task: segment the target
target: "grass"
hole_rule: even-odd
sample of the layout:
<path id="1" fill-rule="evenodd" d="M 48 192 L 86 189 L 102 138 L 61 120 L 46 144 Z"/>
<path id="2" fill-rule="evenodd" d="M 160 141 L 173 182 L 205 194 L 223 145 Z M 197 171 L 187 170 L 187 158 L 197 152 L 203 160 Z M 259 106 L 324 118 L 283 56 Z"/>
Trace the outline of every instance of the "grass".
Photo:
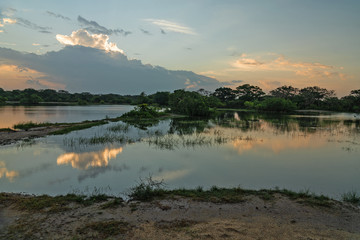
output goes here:
<path id="1" fill-rule="evenodd" d="M 27 122 L 25 122 L 16 124 L 12 127 L 15 129 L 19 129 L 27 131 L 32 128 L 41 127 L 46 127 L 55 125 L 57 124 L 47 122 L 39 123 L 35 123 L 31 121 Z"/>
<path id="2" fill-rule="evenodd" d="M 111 126 L 107 128 L 108 131 L 115 132 L 127 132 L 128 130 L 130 125 L 128 124 L 116 124 L 118 125 Z"/>
<path id="3" fill-rule="evenodd" d="M 88 138 L 81 137 L 75 138 L 64 138 L 63 143 L 67 146 L 73 147 L 77 145 L 93 145 L 111 143 L 125 143 L 134 142 L 131 140 L 124 136 L 121 136 L 113 135 L 106 134 L 102 136 L 95 136 Z"/>
<path id="4" fill-rule="evenodd" d="M 86 206 L 93 204 L 97 202 L 102 202 L 108 200 L 109 196 L 102 194 L 94 195 L 90 196 L 71 194 L 55 196 L 54 197 L 46 195 L 34 196 L 25 196 L 19 197 L 19 195 L 13 195 L 4 193 L 0 193 L 0 203 L 5 204 L 9 202 L 11 203 L 15 203 L 15 205 L 18 209 L 28 211 L 45 211 L 50 213 L 54 213 L 68 210 L 66 206 L 71 203 L 77 203 Z"/>
<path id="5" fill-rule="evenodd" d="M 345 202 L 352 203 L 350 204 L 360 205 L 360 195 L 355 191 L 351 191 L 344 193 L 342 196 L 342 200 Z"/>
<path id="6" fill-rule="evenodd" d="M 106 221 L 92 222 L 87 224 L 83 227 L 77 229 L 77 233 L 83 235 L 87 235 L 91 231 L 95 231 L 99 237 L 103 239 L 121 234 L 124 234 L 131 229 L 131 227 L 128 222 L 112 220 L 110 221 Z"/>
<path id="7" fill-rule="evenodd" d="M 164 183 L 161 181 L 155 181 L 150 177 L 146 179 L 143 179 L 135 186 L 130 189 L 128 196 L 131 200 L 146 201 L 151 201 L 157 199 L 183 197 L 190 198 L 197 201 L 201 201 L 219 203 L 237 203 L 246 201 L 248 196 L 256 196 L 266 201 L 269 201 L 275 199 L 275 195 L 278 194 L 285 196 L 300 203 L 316 207 L 331 207 L 334 203 L 334 201 L 328 197 L 323 195 L 317 195 L 306 190 L 297 192 L 285 189 L 272 189 L 250 190 L 238 187 L 232 188 L 223 188 L 214 186 L 207 190 L 205 190 L 201 187 L 194 189 L 180 189 L 168 190 L 164 189 Z"/>

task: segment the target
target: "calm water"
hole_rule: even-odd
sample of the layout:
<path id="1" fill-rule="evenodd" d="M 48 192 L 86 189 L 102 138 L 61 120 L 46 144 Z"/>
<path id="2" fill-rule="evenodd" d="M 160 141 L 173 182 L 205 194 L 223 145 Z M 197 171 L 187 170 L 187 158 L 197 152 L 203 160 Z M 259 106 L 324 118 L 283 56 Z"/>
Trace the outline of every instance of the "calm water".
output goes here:
<path id="1" fill-rule="evenodd" d="M 254 189 L 279 187 L 295 190 L 303 190 L 308 189 L 313 192 L 339 198 L 342 193 L 353 190 L 360 192 L 360 119 L 352 114 L 302 115 L 274 115 L 239 113 L 222 113 L 215 118 L 206 120 L 182 119 L 170 119 L 143 126 L 135 126 L 121 122 L 105 125 L 60 136 L 51 136 L 0 148 L 0 191 L 56 194 L 64 194 L 74 191 L 91 192 L 94 187 L 106 189 L 107 193 L 118 194 L 123 193 L 141 179 L 150 176 L 156 180 L 164 180 L 168 188 L 184 187 L 189 188 L 200 186 L 208 188 L 214 185 L 226 187 L 239 186 Z M 106 136 L 105 143 L 92 144 L 90 140 L 94 141 L 101 136 Z M 111 130 L 115 126 L 117 131 Z M 108 140 L 117 140 L 112 143 Z"/>
<path id="2" fill-rule="evenodd" d="M 133 106 L 125 105 L 97 105 L 95 106 L 0 106 L 0 128 L 4 128 L 11 127 L 15 124 L 22 122 L 26 122 L 30 121 L 37 122 L 78 122 L 86 120 L 94 120 L 103 119 L 107 117 L 115 117 L 119 116 L 133 108 Z"/>

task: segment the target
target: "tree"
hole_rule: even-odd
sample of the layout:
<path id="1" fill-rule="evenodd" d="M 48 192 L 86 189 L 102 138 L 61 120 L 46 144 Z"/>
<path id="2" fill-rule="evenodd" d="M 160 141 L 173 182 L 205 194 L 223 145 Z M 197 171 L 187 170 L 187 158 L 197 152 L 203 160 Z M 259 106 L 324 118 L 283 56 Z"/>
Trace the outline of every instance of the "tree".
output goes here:
<path id="1" fill-rule="evenodd" d="M 335 91 L 333 90 L 328 90 L 324 88 L 321 88 L 317 86 L 312 86 L 314 87 L 308 87 L 301 89 L 299 95 L 301 103 L 305 108 L 311 107 L 315 107 L 315 106 L 319 107 L 321 103 L 321 101 L 325 99 L 326 98 L 334 97 L 335 95 Z"/>
<path id="2" fill-rule="evenodd" d="M 161 106 L 165 106 L 168 105 L 170 93 L 168 92 L 156 92 L 156 93 L 152 95 L 153 101 L 155 103 L 156 103 Z"/>
<path id="3" fill-rule="evenodd" d="M 217 88 L 213 94 L 213 96 L 218 98 L 219 99 L 223 102 L 227 102 L 230 101 L 235 100 L 236 95 L 235 94 L 234 90 L 233 90 L 230 88 L 224 87 L 220 87 L 222 88 Z"/>
<path id="4" fill-rule="evenodd" d="M 209 116 L 211 112 L 210 113 L 209 107 L 205 100 L 203 96 L 196 92 L 190 92 L 183 90 L 175 90 L 173 94 L 170 95 L 169 101 L 169 105 L 172 111 L 176 113 L 185 114 L 191 116 Z"/>
<path id="5" fill-rule="evenodd" d="M 242 85 L 237 87 L 235 92 L 238 99 L 244 101 L 250 101 L 259 100 L 262 96 L 266 95 L 265 94 L 260 87 L 251 85 L 249 84 L 244 84 Z"/>
<path id="6" fill-rule="evenodd" d="M 270 91 L 270 95 L 271 95 L 278 98 L 289 99 L 291 100 L 292 99 L 298 94 L 299 90 L 298 88 L 295 88 L 291 86 L 287 86 L 285 85 L 283 86 L 282 86 Z"/>

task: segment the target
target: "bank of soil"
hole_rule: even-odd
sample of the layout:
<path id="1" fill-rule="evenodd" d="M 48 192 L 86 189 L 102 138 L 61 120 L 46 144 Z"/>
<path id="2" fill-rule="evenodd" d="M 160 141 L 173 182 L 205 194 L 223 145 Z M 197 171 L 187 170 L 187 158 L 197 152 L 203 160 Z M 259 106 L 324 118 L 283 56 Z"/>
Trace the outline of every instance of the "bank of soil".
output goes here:
<path id="1" fill-rule="evenodd" d="M 10 144 L 15 143 L 21 140 L 25 140 L 34 138 L 43 137 L 54 132 L 61 130 L 67 127 L 68 126 L 48 126 L 50 127 L 45 127 L 33 128 L 26 131 L 24 130 L 15 131 L 13 130 L 0 131 L 0 145 L 6 145 Z"/>
<path id="2" fill-rule="evenodd" d="M 222 203 L 202 202 L 184 198 L 156 200 L 149 202 L 125 202 L 114 205 L 110 204 L 113 199 L 87 206 L 81 204 L 73 203 L 40 210 L 20 210 L 16 202 L 24 198 L 32 198 L 29 196 L 12 194 L 11 201 L 4 201 L 0 203 L 0 239 L 165 239 L 242 239 L 246 240 L 255 239 L 292 239 L 311 240 L 320 239 L 360 239 L 360 209 L 353 205 L 335 201 L 331 207 L 310 206 L 291 199 L 278 193 L 272 200 L 263 200 L 256 196 L 248 196 L 245 201 L 238 203 Z"/>

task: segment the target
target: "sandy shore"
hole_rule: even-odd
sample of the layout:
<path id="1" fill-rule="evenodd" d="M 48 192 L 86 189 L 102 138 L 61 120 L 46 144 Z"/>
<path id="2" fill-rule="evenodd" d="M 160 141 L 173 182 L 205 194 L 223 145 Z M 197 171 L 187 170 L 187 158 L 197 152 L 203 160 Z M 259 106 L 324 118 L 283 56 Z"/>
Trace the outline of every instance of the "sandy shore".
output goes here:
<path id="1" fill-rule="evenodd" d="M 148 202 L 122 202 L 115 205 L 110 204 L 115 200 L 110 199 L 87 206 L 73 202 L 68 204 L 36 210 L 21 210 L 17 202 L 33 197 L 14 194 L 2 194 L 2 201 L 0 197 L 0 239 L 165 239 L 286 239 L 312 240 L 319 239 L 360 239 L 360 209 L 353 205 L 335 201 L 331 207 L 310 206 L 277 194 L 274 199 L 265 201 L 256 196 L 248 196 L 245 201 L 238 203 L 217 203 L 196 201 L 186 198 L 155 200 Z M 9 196 L 4 200 L 4 196 Z"/>

